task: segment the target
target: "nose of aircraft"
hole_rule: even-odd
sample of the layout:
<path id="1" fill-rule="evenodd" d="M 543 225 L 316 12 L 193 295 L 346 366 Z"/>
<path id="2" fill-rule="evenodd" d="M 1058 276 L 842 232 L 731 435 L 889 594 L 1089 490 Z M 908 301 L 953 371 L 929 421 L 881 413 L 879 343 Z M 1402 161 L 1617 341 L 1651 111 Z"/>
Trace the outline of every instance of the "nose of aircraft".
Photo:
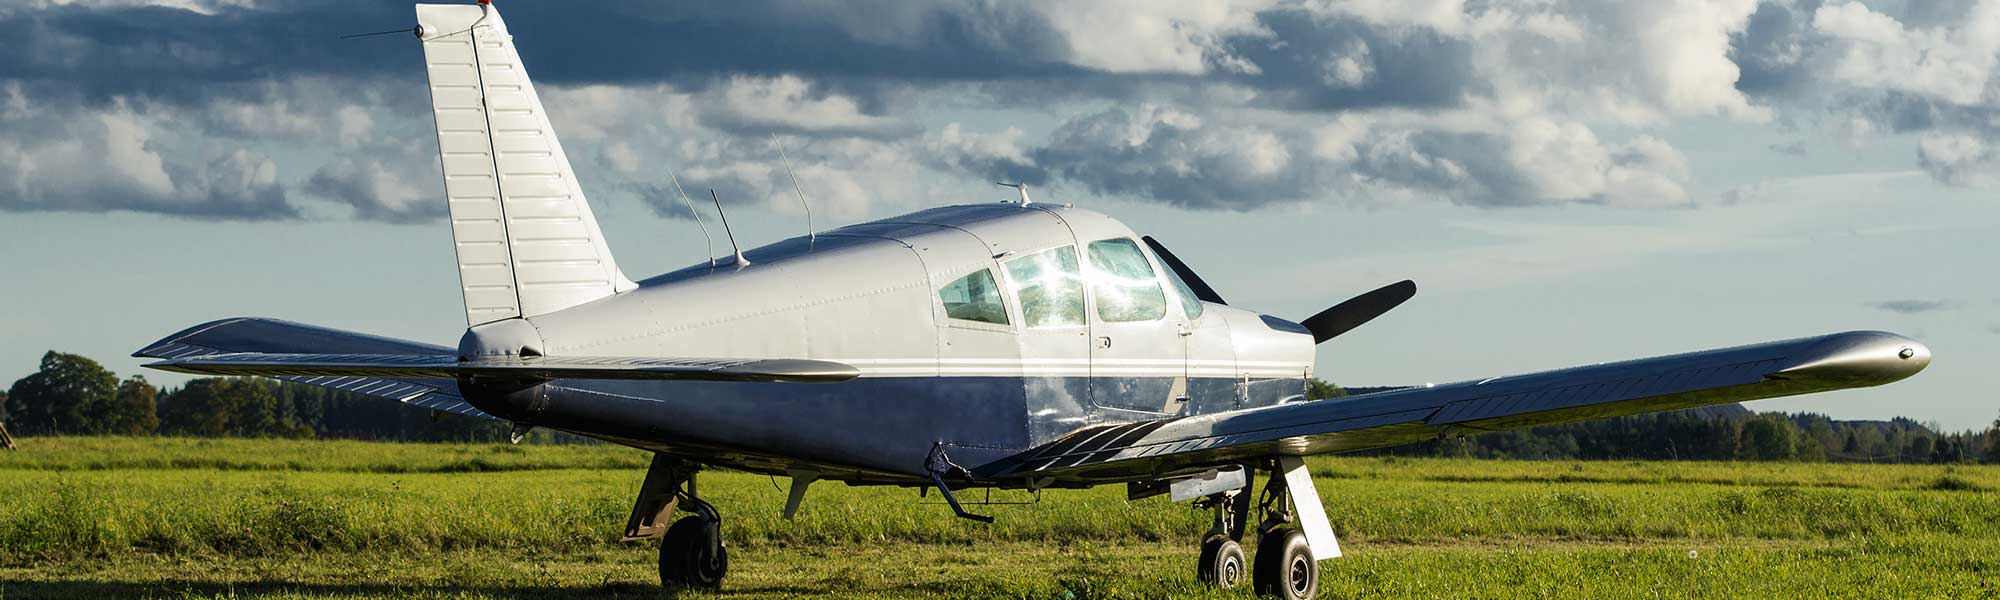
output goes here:
<path id="1" fill-rule="evenodd" d="M 1829 335 L 1822 343 L 1815 346 L 1792 366 L 1777 371 L 1774 375 L 1783 379 L 1836 381 L 1852 385 L 1880 385 L 1904 379 L 1924 369 L 1931 362 L 1931 353 L 1927 346 L 1913 339 L 1893 333 L 1874 331 L 1862 331 Z"/>

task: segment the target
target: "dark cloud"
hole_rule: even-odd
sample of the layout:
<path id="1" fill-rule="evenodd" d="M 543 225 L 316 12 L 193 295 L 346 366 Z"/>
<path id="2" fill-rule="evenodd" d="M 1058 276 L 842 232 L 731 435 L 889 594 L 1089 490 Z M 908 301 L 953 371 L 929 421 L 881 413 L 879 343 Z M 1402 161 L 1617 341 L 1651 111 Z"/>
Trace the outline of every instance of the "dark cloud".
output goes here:
<path id="1" fill-rule="evenodd" d="M 1904 299 L 1872 303 L 1868 305 L 1873 308 L 1903 314 L 1917 314 L 1950 310 L 1957 308 L 1959 304 L 1953 301 L 1938 299 Z"/>
<path id="2" fill-rule="evenodd" d="M 1768 146 L 1768 149 L 1775 153 L 1793 156 L 1805 156 L 1809 153 L 1806 140 L 1795 140 L 1795 141 L 1783 144 L 1772 144 Z"/>
<path id="3" fill-rule="evenodd" d="M 1820 4 L 1819 0 L 1807 0 L 1796 4 L 1777 2 L 1763 2 L 1758 5 L 1745 29 L 1730 36 L 1729 56 L 1741 70 L 1735 88 L 1753 96 L 1790 95 L 1805 92 L 1813 81 L 1812 60 L 1825 43 L 1811 36 L 1811 17 Z"/>
<path id="4" fill-rule="evenodd" d="M 1417 108 L 1438 108 L 1459 105 L 1468 93 L 1482 89 L 1482 78 L 1473 72 L 1470 44 L 1461 39 L 1449 38 L 1429 28 L 1385 28 L 1342 17 L 1311 14 L 1304 10 L 1281 8 L 1258 14 L 1258 19 L 1274 36 L 1239 36 L 1225 43 L 1230 52 L 1255 66 L 1258 72 L 1233 78 L 1266 92 L 1271 104 L 1287 108 L 1318 111 L 1389 106 Z"/>

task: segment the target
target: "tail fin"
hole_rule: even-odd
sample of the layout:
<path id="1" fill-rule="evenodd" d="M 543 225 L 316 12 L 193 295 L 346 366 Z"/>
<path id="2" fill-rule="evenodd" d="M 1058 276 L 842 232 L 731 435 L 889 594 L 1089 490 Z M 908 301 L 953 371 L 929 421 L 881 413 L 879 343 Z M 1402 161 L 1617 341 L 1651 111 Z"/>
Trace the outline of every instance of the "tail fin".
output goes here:
<path id="1" fill-rule="evenodd" d="M 464 298 L 469 325 L 553 312 L 638 287 L 618 269 L 497 9 L 484 5 L 416 5 L 425 57 Z"/>

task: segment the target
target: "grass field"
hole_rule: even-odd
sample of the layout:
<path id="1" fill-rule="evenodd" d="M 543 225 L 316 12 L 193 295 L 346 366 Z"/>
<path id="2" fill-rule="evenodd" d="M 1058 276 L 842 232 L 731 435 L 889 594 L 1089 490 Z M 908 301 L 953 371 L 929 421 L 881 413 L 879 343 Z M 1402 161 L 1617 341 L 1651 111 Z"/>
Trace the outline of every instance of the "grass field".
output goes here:
<path id="1" fill-rule="evenodd" d="M 0 452 L 0 598 L 657 598 L 652 545 L 616 541 L 648 456 L 617 447 L 444 445 L 256 440 L 22 439 L 20 452 Z M 1514 462 L 1323 457 L 1310 463 L 1347 557 L 1321 563 L 1325 597 L 1829 597 L 2000 598 L 2000 467 L 1754 463 Z M 1194 539 L 1207 527 L 1206 514 L 1156 498 L 1128 504 L 1121 488 L 1047 492 L 1038 504 L 992 507 L 994 526 L 966 522 L 911 490 L 815 485 L 797 521 L 780 520 L 783 481 L 739 473 L 704 473 L 702 493 L 724 511 L 732 561 L 726 596 L 1051 598 L 1250 597 L 1207 590 L 1193 581 Z"/>

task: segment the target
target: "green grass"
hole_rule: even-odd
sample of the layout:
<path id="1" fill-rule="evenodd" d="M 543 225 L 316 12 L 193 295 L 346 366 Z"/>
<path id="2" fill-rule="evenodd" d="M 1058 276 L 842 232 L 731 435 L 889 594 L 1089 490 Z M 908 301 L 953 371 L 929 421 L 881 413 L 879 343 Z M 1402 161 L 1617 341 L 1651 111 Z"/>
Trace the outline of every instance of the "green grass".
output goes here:
<path id="1" fill-rule="evenodd" d="M 615 447 L 490 446 L 290 441 L 39 438 L 0 455 L 0 598 L 215 597 L 342 598 L 369 597 L 498 598 L 655 597 L 652 546 L 617 541 L 648 457 Z M 1347 557 L 1322 564 L 1327 597 L 2000 597 L 2000 468 L 1760 463 L 1518 462 L 1321 457 L 1310 462 Z M 1037 505 L 989 507 L 1000 522 L 985 526 L 953 518 L 947 508 L 906 489 L 815 484 L 797 521 L 777 518 L 785 495 L 765 476 L 708 471 L 701 480 L 703 495 L 723 510 L 733 561 L 728 594 L 1005 598 L 1223 596 L 1192 582 L 1193 541 L 1207 526 L 1207 515 L 1157 498 L 1127 503 L 1121 487 L 1047 492 Z"/>

